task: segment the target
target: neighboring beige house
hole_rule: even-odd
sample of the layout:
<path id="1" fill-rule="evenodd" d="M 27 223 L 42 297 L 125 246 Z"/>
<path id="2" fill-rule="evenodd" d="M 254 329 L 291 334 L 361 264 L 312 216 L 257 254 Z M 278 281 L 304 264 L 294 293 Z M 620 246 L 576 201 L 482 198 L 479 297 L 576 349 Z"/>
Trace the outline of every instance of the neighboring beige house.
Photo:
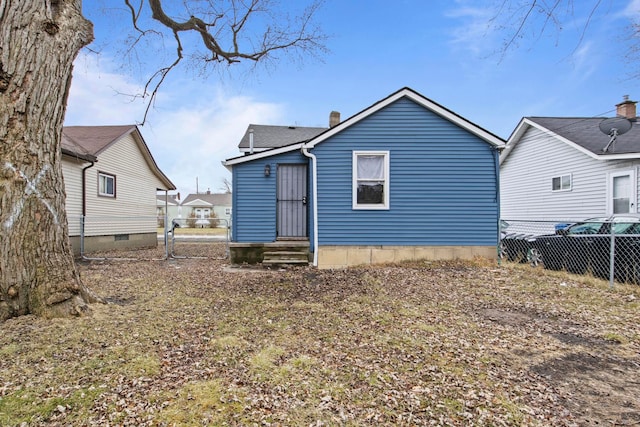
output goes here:
<path id="1" fill-rule="evenodd" d="M 205 193 L 189 194 L 181 203 L 182 222 L 181 226 L 186 226 L 186 219 L 193 214 L 200 222 L 204 224 L 205 218 L 214 217 L 219 220 L 217 227 L 226 227 L 230 225 L 232 209 L 232 193 L 212 194 L 209 190 Z"/>
<path id="2" fill-rule="evenodd" d="M 64 126 L 61 144 L 62 150 L 62 166 L 66 195 L 66 205 L 71 243 L 76 254 L 81 252 L 81 221 L 84 217 L 84 252 L 112 249 L 157 246 L 156 191 L 176 190 L 175 186 L 158 167 L 137 127 L 133 125 L 116 126 Z"/>

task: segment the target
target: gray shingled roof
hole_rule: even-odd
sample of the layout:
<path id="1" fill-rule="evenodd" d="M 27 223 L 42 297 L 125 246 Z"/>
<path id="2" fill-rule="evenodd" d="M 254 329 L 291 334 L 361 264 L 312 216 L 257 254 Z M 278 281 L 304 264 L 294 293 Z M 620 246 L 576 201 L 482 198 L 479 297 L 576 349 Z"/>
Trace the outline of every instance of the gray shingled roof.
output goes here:
<path id="1" fill-rule="evenodd" d="M 251 128 L 253 129 L 254 139 L 254 150 L 259 151 L 263 151 L 267 149 L 276 148 L 309 140 L 327 130 L 329 128 L 315 127 L 279 126 L 250 124 L 245 133 L 238 146 L 241 151 L 248 152 L 250 148 L 249 136 Z"/>
<path id="2" fill-rule="evenodd" d="M 174 205 L 179 205 L 180 203 L 179 198 L 178 200 L 178 195 L 167 195 L 167 197 L 164 196 L 166 195 L 156 195 L 157 201 Z"/>
<path id="3" fill-rule="evenodd" d="M 217 194 L 209 193 L 201 193 L 199 194 L 190 194 L 182 201 L 181 205 L 185 205 L 198 199 L 208 203 L 214 206 L 230 206 L 232 203 L 232 194 L 228 193 L 221 193 Z"/>
<path id="4" fill-rule="evenodd" d="M 635 122 L 630 130 L 626 133 L 617 137 L 614 145 L 606 154 L 602 151 L 610 141 L 610 137 L 599 130 L 599 125 L 605 118 L 582 118 L 578 117 L 570 118 L 544 117 L 526 117 L 531 121 L 536 123 L 543 127 L 597 155 L 607 156 L 621 154 L 640 153 L 640 123 Z"/>

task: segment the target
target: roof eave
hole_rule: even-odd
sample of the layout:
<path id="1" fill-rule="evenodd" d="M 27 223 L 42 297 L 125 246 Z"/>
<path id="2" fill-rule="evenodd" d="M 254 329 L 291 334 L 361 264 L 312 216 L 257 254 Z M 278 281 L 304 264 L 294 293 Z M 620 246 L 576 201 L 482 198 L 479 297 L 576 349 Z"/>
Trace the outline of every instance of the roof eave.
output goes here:
<path id="1" fill-rule="evenodd" d="M 295 143 L 295 144 L 254 153 L 254 154 L 240 156 L 223 161 L 223 164 L 229 171 L 233 165 L 239 164 L 263 158 L 270 157 L 275 155 L 298 150 L 301 149 L 304 143 Z"/>
<path id="2" fill-rule="evenodd" d="M 405 87 L 359 112 L 317 136 L 304 145 L 306 149 L 311 149 L 316 145 L 358 122 L 398 100 L 405 97 L 415 102 L 438 115 L 472 133 L 479 137 L 494 147 L 500 148 L 505 146 L 505 141 L 501 138 L 462 117 L 456 113 L 416 92 L 409 88 Z"/>
<path id="3" fill-rule="evenodd" d="M 61 153 L 64 155 L 88 162 L 96 162 L 98 158 L 94 156 L 89 154 L 84 154 L 75 152 L 71 150 L 65 148 L 61 148 Z"/>

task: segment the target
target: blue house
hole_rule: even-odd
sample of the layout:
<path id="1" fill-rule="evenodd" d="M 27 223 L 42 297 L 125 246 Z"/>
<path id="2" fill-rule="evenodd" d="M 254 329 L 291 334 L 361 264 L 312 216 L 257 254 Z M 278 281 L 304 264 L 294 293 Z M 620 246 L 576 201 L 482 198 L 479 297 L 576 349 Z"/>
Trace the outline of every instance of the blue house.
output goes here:
<path id="1" fill-rule="evenodd" d="M 279 257 L 293 255 L 301 246 L 318 268 L 331 268 L 419 259 L 468 259 L 477 256 L 496 258 L 499 230 L 499 152 L 504 146 L 504 140 L 409 88 L 403 88 L 342 122 L 333 111 L 331 127 L 324 129 L 314 128 L 309 139 L 292 142 L 286 137 L 287 131 L 296 132 L 295 127 L 282 127 L 284 145 L 258 151 L 250 149 L 258 144 L 263 128 L 251 124 L 241 145 L 250 145 L 245 155 L 224 161 L 233 174 L 232 262 L 278 262 Z"/>

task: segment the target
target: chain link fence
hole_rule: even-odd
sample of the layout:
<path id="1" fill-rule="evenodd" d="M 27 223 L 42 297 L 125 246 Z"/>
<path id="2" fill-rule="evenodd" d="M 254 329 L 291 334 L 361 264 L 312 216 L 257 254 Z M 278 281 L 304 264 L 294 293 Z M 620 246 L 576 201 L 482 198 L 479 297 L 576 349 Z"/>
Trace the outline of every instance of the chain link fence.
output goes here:
<path id="1" fill-rule="evenodd" d="M 175 218 L 169 224 L 165 235 L 165 239 L 168 247 L 168 256 L 175 258 L 211 258 L 207 251 L 198 251 L 193 249 L 198 246 L 193 243 L 206 244 L 216 243 L 224 245 L 224 254 L 218 254 L 216 258 L 229 258 L 229 243 L 231 238 L 230 231 L 231 231 L 230 222 L 226 219 L 211 218 L 201 219 L 188 218 L 184 219 L 179 218 Z"/>
<path id="2" fill-rule="evenodd" d="M 500 258 L 504 261 L 527 263 L 534 267 L 556 270 L 563 270 L 576 274 L 588 274 L 608 280 L 612 286 L 614 281 L 640 284 L 640 216 L 621 216 L 594 218 L 583 220 L 537 221 L 514 220 L 506 219 L 501 221 L 501 237 L 499 249 Z"/>
<path id="3" fill-rule="evenodd" d="M 82 216 L 78 217 L 69 217 L 69 235 L 75 255 L 85 260 L 162 260 L 170 258 L 209 258 L 224 259 L 229 257 L 230 228 L 227 219 L 207 219 L 206 223 L 191 224 L 191 219 L 176 219 L 168 224 L 166 217 L 146 216 Z"/>

